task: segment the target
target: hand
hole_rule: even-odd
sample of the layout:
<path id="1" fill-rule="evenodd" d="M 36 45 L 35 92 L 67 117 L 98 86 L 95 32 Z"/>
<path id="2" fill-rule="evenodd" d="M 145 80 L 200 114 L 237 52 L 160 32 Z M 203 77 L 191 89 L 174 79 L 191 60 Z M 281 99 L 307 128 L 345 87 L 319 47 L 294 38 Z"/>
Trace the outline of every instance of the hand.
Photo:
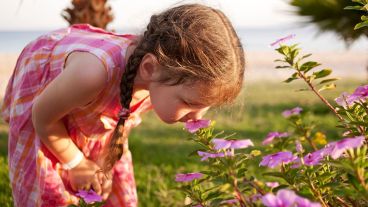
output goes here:
<path id="1" fill-rule="evenodd" d="M 110 172 L 104 173 L 101 171 L 99 171 L 97 175 L 99 182 L 101 185 L 102 190 L 102 194 L 101 195 L 103 200 L 106 200 L 110 194 L 112 190 L 112 185 L 113 175 L 112 170 L 108 171 Z M 100 159 L 95 162 L 102 168 L 104 160 Z"/>
<path id="2" fill-rule="evenodd" d="M 106 200 L 110 194 L 112 190 L 112 175 L 111 171 L 108 175 L 103 174 L 105 173 L 100 172 L 98 175 L 99 181 L 101 185 L 102 190 L 101 188 L 102 193 L 101 195 L 103 200 Z"/>
<path id="3" fill-rule="evenodd" d="M 92 187 L 95 192 L 100 195 L 101 195 L 102 191 L 100 180 L 98 178 L 99 174 L 103 174 L 101 173 L 96 173 L 100 168 L 96 163 L 92 161 L 85 158 L 83 158 L 83 160 L 74 168 L 69 170 L 68 173 L 69 179 L 71 186 L 74 191 L 83 190 L 88 190 Z"/>

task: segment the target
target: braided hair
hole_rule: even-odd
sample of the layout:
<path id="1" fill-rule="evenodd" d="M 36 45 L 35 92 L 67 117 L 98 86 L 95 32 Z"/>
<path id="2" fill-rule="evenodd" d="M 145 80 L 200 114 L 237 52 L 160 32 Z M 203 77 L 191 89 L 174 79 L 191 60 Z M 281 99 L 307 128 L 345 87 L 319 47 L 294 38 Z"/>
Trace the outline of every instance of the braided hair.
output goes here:
<path id="1" fill-rule="evenodd" d="M 202 94 L 204 103 L 210 105 L 220 105 L 233 101 L 240 91 L 243 81 L 245 63 L 245 59 L 243 49 L 239 39 L 235 31 L 227 17 L 220 11 L 207 6 L 196 4 L 186 4 L 169 9 L 159 14 L 152 16 L 144 34 L 137 41 L 137 45 L 134 51 L 128 60 L 120 84 L 120 101 L 123 108 L 129 109 L 133 91 L 134 81 L 137 71 L 144 56 L 148 53 L 155 55 L 162 71 L 159 82 L 169 85 L 175 85 L 189 83 L 200 83 L 202 90 Z M 124 129 L 125 119 L 120 118 L 114 131 L 111 139 L 105 152 L 106 156 L 102 171 L 107 172 L 112 169 L 114 164 L 120 159 L 123 153 L 123 145 L 127 138 Z"/>

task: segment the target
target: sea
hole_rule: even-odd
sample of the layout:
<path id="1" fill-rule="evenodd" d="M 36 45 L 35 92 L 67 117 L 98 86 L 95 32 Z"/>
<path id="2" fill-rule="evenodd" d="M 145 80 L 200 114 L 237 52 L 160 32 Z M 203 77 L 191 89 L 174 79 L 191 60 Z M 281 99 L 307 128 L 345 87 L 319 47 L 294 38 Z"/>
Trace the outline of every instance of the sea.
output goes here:
<path id="1" fill-rule="evenodd" d="M 315 52 L 332 51 L 336 52 L 351 51 L 360 51 L 368 55 L 368 37 L 361 37 L 348 46 L 339 36 L 332 32 L 321 32 L 314 26 L 293 25 L 291 26 L 270 27 L 258 28 L 250 28 L 238 27 L 236 30 L 246 51 L 270 51 L 274 49 L 269 44 L 280 38 L 293 34 L 295 35 L 294 39 L 289 43 L 298 43 L 305 50 L 311 52 Z M 20 53 L 23 47 L 29 42 L 41 35 L 49 31 L 0 31 L 0 53 Z M 132 28 L 115 30 L 118 33 L 128 33 L 137 34 L 137 29 Z"/>

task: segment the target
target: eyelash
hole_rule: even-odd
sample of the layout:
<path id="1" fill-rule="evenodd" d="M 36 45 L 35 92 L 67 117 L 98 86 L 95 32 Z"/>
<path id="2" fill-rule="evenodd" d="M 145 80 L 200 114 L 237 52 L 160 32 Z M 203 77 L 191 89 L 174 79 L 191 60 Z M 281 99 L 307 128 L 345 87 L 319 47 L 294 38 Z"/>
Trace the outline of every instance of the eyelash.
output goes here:
<path id="1" fill-rule="evenodd" d="M 183 103 L 188 106 L 193 107 L 194 107 L 194 105 L 184 100 L 182 100 Z"/>
<path id="2" fill-rule="evenodd" d="M 181 101 L 186 105 L 190 106 L 191 104 L 184 100 Z"/>

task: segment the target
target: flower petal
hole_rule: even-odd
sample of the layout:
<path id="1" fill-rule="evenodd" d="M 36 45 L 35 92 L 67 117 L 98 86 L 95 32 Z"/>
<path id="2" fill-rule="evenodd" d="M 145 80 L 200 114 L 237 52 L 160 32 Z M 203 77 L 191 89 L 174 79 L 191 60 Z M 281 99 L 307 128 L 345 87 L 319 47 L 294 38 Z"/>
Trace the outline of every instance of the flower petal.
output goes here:
<path id="1" fill-rule="evenodd" d="M 230 148 L 237 149 L 246 148 L 250 146 L 254 146 L 253 142 L 249 139 L 244 139 L 246 140 L 231 140 L 231 144 Z"/>
<path id="2" fill-rule="evenodd" d="M 216 150 L 225 149 L 229 148 L 231 145 L 232 144 L 231 141 L 223 139 L 213 139 L 212 142 L 213 142 L 215 146 L 214 147 Z"/>
<path id="3" fill-rule="evenodd" d="M 194 133 L 199 130 L 199 129 L 208 127 L 210 125 L 211 121 L 209 120 L 192 120 L 194 121 L 189 121 L 185 123 L 185 127 L 190 133 Z"/>

